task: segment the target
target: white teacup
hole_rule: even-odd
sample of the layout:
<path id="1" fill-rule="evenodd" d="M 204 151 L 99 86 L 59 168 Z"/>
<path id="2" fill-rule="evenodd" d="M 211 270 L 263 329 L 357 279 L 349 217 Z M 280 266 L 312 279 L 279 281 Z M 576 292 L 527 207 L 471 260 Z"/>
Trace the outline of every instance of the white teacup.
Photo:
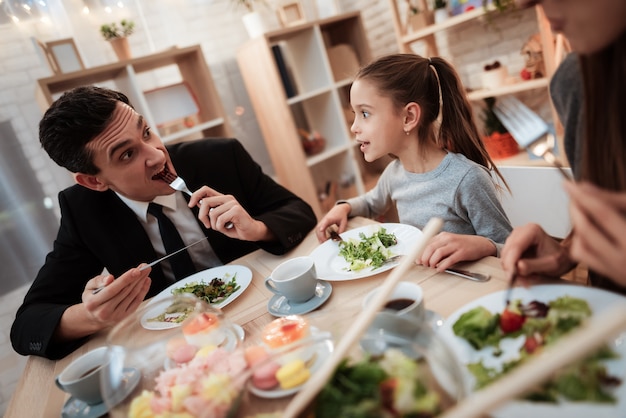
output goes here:
<path id="1" fill-rule="evenodd" d="M 416 283 L 406 282 L 399 282 L 394 289 L 387 297 L 384 305 L 380 312 L 377 313 L 368 328 L 369 341 L 367 350 L 371 351 L 376 340 L 371 337 L 380 334 L 390 335 L 388 338 L 398 337 L 405 340 L 412 340 L 417 337 L 425 320 L 425 312 L 422 288 Z M 370 305 L 380 289 L 375 289 L 367 294 L 363 301 L 363 309 Z M 378 342 L 381 342 L 385 348 L 390 341 L 385 342 L 382 340 Z"/>
<path id="2" fill-rule="evenodd" d="M 104 365 L 108 362 L 107 347 L 101 347 L 88 352 L 71 362 L 55 379 L 56 385 L 62 390 L 68 393 L 74 397 L 90 405 L 94 405 L 103 402 L 100 385 L 101 374 Z"/>
<path id="3" fill-rule="evenodd" d="M 291 302 L 302 303 L 311 299 L 315 294 L 316 287 L 318 278 L 316 273 L 314 259 L 308 256 L 303 256 L 290 259 L 282 263 L 273 270 L 270 277 L 265 279 L 265 284 L 268 290 L 276 294 L 284 296 Z"/>
<path id="4" fill-rule="evenodd" d="M 409 317 L 420 323 L 424 321 L 425 317 L 425 311 L 422 288 L 418 284 L 406 281 L 398 283 L 391 293 L 387 297 L 383 309 L 395 313 L 396 315 Z M 371 304 L 380 289 L 375 289 L 367 294 L 363 301 L 363 307 L 364 309 Z"/>

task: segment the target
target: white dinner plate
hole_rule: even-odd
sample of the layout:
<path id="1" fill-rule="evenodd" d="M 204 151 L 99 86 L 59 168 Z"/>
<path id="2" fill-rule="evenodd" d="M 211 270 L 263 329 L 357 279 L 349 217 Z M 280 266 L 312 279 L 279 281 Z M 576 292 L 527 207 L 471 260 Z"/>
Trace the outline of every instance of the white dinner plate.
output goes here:
<path id="1" fill-rule="evenodd" d="M 339 254 L 339 247 L 338 243 L 329 239 L 320 245 L 309 254 L 315 261 L 316 273 L 320 279 L 328 281 L 341 281 L 358 279 L 375 275 L 393 268 L 398 265 L 399 261 L 388 263 L 378 268 L 365 268 L 356 272 L 348 270 L 349 263 Z M 389 248 L 393 255 L 403 255 L 408 253 L 422 233 L 418 228 L 409 225 L 394 223 L 384 223 L 382 224 L 374 224 L 361 227 L 346 231 L 341 234 L 342 239 L 346 240 L 350 238 L 360 239 L 359 234 L 363 232 L 366 236 L 370 236 L 382 227 L 386 229 L 387 233 L 393 233 L 399 242 L 395 245 Z"/>
<path id="2" fill-rule="evenodd" d="M 168 297 L 173 295 L 172 290 L 183 287 L 192 282 L 203 282 L 208 283 L 214 278 L 220 278 L 226 282 L 230 281 L 233 277 L 240 288 L 227 298 L 218 303 L 210 304 L 216 308 L 222 308 L 229 304 L 245 291 L 252 281 L 252 273 L 250 269 L 244 266 L 238 265 L 225 265 L 198 272 L 179 281 L 173 284 L 155 296 L 149 303 L 146 308 L 146 312 L 141 319 L 142 326 L 147 329 L 159 330 L 173 328 L 181 325 L 180 323 L 168 322 L 156 322 L 148 321 L 149 318 L 153 318 L 161 314 L 169 304 L 164 304 L 163 300 Z"/>
<path id="3" fill-rule="evenodd" d="M 614 341 L 611 347 L 621 358 L 605 361 L 610 375 L 620 378 L 623 382 L 611 392 L 617 400 L 616 404 L 562 401 L 556 404 L 515 400 L 494 411 L 492 416 L 496 418 L 526 418 L 530 417 L 553 418 L 571 417 L 581 418 L 585 417 L 603 418 L 626 417 L 626 343 L 623 336 Z M 480 305 L 494 313 L 503 311 L 505 304 L 505 292 L 501 291 L 486 295 L 467 304 L 450 315 L 440 330 L 440 335 L 449 342 L 449 346 L 456 354 L 461 364 L 474 363 L 482 360 L 485 366 L 498 368 L 504 362 L 518 357 L 519 351 L 524 342 L 524 337 L 502 339 L 500 346 L 504 352 L 498 357 L 493 356 L 493 347 L 486 347 L 477 351 L 464 339 L 457 337 L 451 328 L 462 314 Z M 512 299 L 521 299 L 524 304 L 534 300 L 546 303 L 565 295 L 586 300 L 595 315 L 616 303 L 626 303 L 626 298 L 617 294 L 599 289 L 574 285 L 539 285 L 526 288 L 515 288 L 512 294 Z M 473 387 L 468 390 L 473 392 L 474 376 L 464 367 L 468 383 Z"/>

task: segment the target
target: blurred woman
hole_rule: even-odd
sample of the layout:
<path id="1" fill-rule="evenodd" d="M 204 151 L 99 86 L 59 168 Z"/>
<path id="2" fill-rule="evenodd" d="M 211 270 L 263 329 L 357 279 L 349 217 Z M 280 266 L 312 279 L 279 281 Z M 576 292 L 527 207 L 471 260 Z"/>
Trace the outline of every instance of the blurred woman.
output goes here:
<path id="1" fill-rule="evenodd" d="M 578 56 L 580 73 L 584 92 L 582 115 L 584 119 L 580 134 L 566 134 L 566 149 L 575 150 L 568 155 L 578 183 L 569 182 L 563 186 L 570 196 L 570 211 L 573 231 L 563 242 L 556 242 L 538 226 L 531 224 L 515 229 L 507 240 L 502 253 L 502 266 L 510 274 L 529 275 L 534 273 L 556 276 L 564 274 L 581 261 L 590 268 L 589 280 L 592 285 L 626 294 L 626 118 L 621 114 L 626 104 L 626 0 L 598 0 L 591 2 L 587 0 L 515 0 L 520 7 L 541 4 L 554 31 L 563 33 Z M 558 82 L 558 78 L 570 72 L 559 68 L 552 83 Z M 574 107 L 567 112 L 578 112 Z"/>

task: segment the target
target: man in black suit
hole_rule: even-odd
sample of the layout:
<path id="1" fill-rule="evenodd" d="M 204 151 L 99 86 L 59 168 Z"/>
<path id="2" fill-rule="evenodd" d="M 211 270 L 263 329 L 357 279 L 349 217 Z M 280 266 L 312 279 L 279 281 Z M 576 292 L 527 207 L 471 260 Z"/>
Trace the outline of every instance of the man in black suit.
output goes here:
<path id="1" fill-rule="evenodd" d="M 64 94 L 48 110 L 40 123 L 40 142 L 53 160 L 73 173 L 77 184 L 59 193 L 61 224 L 53 248 L 27 294 L 11 329 L 11 339 L 14 349 L 20 354 L 59 358 L 73 351 L 95 332 L 113 325 L 136 310 L 144 298 L 153 296 L 181 277 L 175 277 L 175 261 L 168 260 L 142 271 L 139 267 L 166 254 L 157 219 L 147 212 L 150 202 L 161 203 L 164 212 L 173 222 L 186 245 L 206 236 L 207 240 L 191 248 L 189 254 L 196 271 L 227 263 L 259 248 L 274 254 L 282 254 L 299 244 L 317 222 L 309 205 L 268 177 L 235 139 L 208 139 L 183 143 L 166 147 L 132 106 L 124 94 L 94 86 L 77 88 Z M 162 178 L 164 173 L 179 174 L 194 192 L 191 197 L 175 191 Z M 93 294 L 101 286 L 103 290 Z"/>

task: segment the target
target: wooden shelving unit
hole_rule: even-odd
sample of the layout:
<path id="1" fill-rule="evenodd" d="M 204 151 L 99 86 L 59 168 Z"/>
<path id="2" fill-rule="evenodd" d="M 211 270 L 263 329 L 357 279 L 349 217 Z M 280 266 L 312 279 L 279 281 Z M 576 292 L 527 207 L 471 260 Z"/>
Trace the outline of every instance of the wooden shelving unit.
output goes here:
<path id="1" fill-rule="evenodd" d="M 435 33 L 452 29 L 461 25 L 470 24 L 488 13 L 492 13 L 490 19 L 497 19 L 497 15 L 493 6 L 481 7 L 451 17 L 440 23 L 432 24 L 415 31 L 409 31 L 402 19 L 400 7 L 406 6 L 406 2 L 398 0 L 389 0 L 393 18 L 394 28 L 400 52 L 412 53 L 411 45 L 416 42 L 421 41 L 425 43 L 429 56 L 439 55 L 436 40 Z M 547 75 L 543 78 L 517 82 L 496 88 L 475 90 L 468 93 L 469 100 L 478 101 L 488 97 L 496 97 L 504 95 L 515 94 L 536 89 L 547 89 L 551 78 L 561 58 L 559 53 L 555 52 L 559 45 L 540 6 L 534 6 L 542 42 L 544 60 Z M 556 114 L 553 109 L 552 113 L 561 149 L 563 149 L 562 138 L 562 130 Z M 427 8 L 426 0 L 419 0 L 419 6 L 422 11 Z M 518 159 L 523 159 L 526 153 L 521 153 Z M 533 162 L 529 165 L 543 164 L 541 162 Z"/>
<path id="2" fill-rule="evenodd" d="M 37 101 L 44 112 L 60 94 L 75 87 L 86 85 L 102 85 L 119 90 L 128 96 L 135 109 L 144 116 L 153 128 L 157 126 L 150 103 L 141 87 L 138 77 L 143 73 L 173 67 L 178 70 L 180 81 L 185 83 L 195 98 L 199 111 L 194 124 L 174 132 L 170 132 L 160 128 L 160 136 L 165 143 L 210 136 L 219 137 L 232 136 L 231 129 L 227 123 L 224 110 L 200 46 L 196 45 L 184 48 L 173 48 L 163 52 L 69 73 L 61 74 L 37 80 Z"/>
<path id="3" fill-rule="evenodd" d="M 302 24 L 267 33 L 244 44 L 237 53 L 238 63 L 279 182 L 309 203 L 319 218 L 324 213 L 319 197 L 331 183 L 337 184 L 338 198 L 352 197 L 365 191 L 358 157 L 362 158 L 349 130 L 350 118 L 345 115 L 349 107 L 349 91 L 352 77 L 358 68 L 372 59 L 359 11 Z M 299 130 L 318 131 L 326 141 L 324 149 L 315 155 L 306 155 Z M 274 54 L 277 47 L 286 65 L 279 65 Z M 346 63 L 352 63 L 351 71 L 344 71 Z M 285 87 L 287 82 L 291 89 Z"/>

